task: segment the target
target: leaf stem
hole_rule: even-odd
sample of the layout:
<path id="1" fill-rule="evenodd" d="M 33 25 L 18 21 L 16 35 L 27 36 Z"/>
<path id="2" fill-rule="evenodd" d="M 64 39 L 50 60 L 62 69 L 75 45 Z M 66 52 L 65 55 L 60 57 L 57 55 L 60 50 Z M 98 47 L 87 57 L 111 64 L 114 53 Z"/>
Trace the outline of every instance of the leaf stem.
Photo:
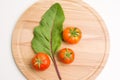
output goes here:
<path id="1" fill-rule="evenodd" d="M 60 80 L 62 80 L 60 73 L 58 69 L 56 61 L 54 56 L 54 54 L 52 59 L 56 72 L 59 79 Z"/>

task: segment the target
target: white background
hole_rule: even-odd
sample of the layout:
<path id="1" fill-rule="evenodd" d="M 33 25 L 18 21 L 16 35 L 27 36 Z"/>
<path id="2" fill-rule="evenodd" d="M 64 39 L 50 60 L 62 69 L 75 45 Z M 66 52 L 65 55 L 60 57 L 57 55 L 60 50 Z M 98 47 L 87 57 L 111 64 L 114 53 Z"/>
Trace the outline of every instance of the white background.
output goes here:
<path id="1" fill-rule="evenodd" d="M 24 76 L 21 73 L 16 66 L 16 65 L 13 59 L 11 49 L 11 39 L 13 30 L 17 21 L 22 13 L 29 7 L 38 0 L 0 0 L 0 80 L 26 80 Z M 101 16 L 104 20 L 107 26 L 110 36 L 111 45 L 110 54 L 108 61 L 105 67 L 102 72 L 97 78 L 96 80 L 120 80 L 120 45 L 120 28 L 119 30 L 120 24 L 120 11 L 119 6 L 120 8 L 120 4 L 119 0 L 83 0 L 92 6 Z"/>

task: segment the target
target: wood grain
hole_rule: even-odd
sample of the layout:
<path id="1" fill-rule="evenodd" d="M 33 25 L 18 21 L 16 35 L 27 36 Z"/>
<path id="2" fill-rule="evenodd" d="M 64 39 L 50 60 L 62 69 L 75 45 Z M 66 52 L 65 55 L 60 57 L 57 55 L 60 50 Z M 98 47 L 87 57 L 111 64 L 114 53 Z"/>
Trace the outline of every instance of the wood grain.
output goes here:
<path id="1" fill-rule="evenodd" d="M 74 26 L 80 28 L 83 34 L 82 40 L 77 44 L 75 45 L 71 45 L 64 42 L 62 44 L 61 48 L 65 48 L 66 47 L 71 48 L 74 50 L 75 54 L 75 60 L 72 64 L 68 65 L 63 64 L 58 61 L 56 57 L 58 67 L 60 71 L 62 78 L 62 80 L 94 80 L 101 71 L 103 68 L 108 57 L 109 47 L 109 39 L 108 32 L 105 25 L 103 20 L 101 18 L 90 6 L 85 3 L 81 1 L 80 0 L 77 4 L 76 2 L 77 0 L 76 1 L 72 0 L 68 1 L 69 0 L 41 0 L 43 1 L 39 1 L 33 5 L 27 10 L 25 12 L 21 17 L 17 23 L 15 28 L 13 32 L 12 43 L 12 48 L 14 59 L 17 65 L 20 70 L 25 76 L 28 80 L 58 80 L 55 70 L 52 63 L 48 70 L 47 70 L 43 72 L 37 72 L 31 68 L 31 59 L 33 58 L 34 54 L 34 53 L 31 47 L 31 41 L 33 37 L 33 30 L 38 24 L 39 26 L 39 22 L 41 19 L 41 17 L 46 11 L 50 6 L 56 2 L 59 2 L 62 6 L 64 10 L 66 19 L 64 23 L 64 28 L 66 28 L 68 26 Z"/>

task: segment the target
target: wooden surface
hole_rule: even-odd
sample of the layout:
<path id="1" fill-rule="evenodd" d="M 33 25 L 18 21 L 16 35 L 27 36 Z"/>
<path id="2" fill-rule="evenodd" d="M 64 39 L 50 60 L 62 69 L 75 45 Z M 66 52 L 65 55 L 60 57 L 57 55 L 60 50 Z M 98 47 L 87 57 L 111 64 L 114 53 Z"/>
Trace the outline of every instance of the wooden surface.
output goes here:
<path id="1" fill-rule="evenodd" d="M 58 67 L 60 71 L 62 78 L 62 80 L 95 80 L 95 79 L 103 68 L 107 59 L 108 55 L 109 47 L 109 38 L 107 30 L 105 25 L 103 21 L 97 13 L 85 3 L 81 1 L 77 0 L 75 1 L 80 1 L 77 3 L 72 0 L 43 0 L 38 2 L 33 5 L 27 10 L 25 12 L 21 17 L 17 23 L 15 28 L 13 32 L 12 44 L 12 48 L 14 59 L 21 72 L 23 73 L 28 80 L 58 80 L 55 70 L 52 63 L 48 70 L 47 70 L 43 72 L 37 72 L 31 68 L 31 59 L 33 58 L 34 54 L 34 53 L 31 47 L 31 41 L 33 37 L 33 31 L 34 27 L 36 27 L 41 19 L 41 17 L 52 4 L 56 2 L 59 2 L 62 6 L 64 10 L 66 19 L 64 23 L 64 28 L 68 26 L 74 26 L 80 28 L 83 34 L 82 40 L 77 44 L 75 45 L 71 45 L 64 43 L 63 42 L 61 48 L 67 47 L 73 49 L 75 53 L 75 60 L 72 64 L 68 65 L 63 64 L 58 61 L 57 62 Z"/>

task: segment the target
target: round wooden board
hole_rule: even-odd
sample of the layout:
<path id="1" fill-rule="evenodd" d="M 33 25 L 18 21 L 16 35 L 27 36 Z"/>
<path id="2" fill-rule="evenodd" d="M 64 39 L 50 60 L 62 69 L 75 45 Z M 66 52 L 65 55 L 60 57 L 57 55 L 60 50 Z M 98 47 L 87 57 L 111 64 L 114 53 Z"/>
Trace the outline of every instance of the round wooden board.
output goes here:
<path id="1" fill-rule="evenodd" d="M 31 47 L 31 41 L 33 37 L 33 30 L 38 24 L 39 26 L 39 21 L 41 20 L 41 16 L 48 10 L 50 6 L 56 2 L 58 2 L 62 5 L 65 15 L 66 19 L 64 23 L 64 28 L 68 26 L 74 26 L 80 28 L 83 34 L 82 39 L 78 44 L 74 45 L 70 45 L 63 42 L 61 48 L 67 47 L 73 49 L 75 53 L 75 60 L 72 64 L 68 65 L 63 64 L 61 63 L 56 59 L 57 60 L 57 64 L 60 71 L 61 77 L 62 75 L 62 80 L 94 80 L 103 68 L 108 57 L 109 47 L 109 38 L 107 30 L 105 25 L 103 21 L 97 13 L 88 5 L 82 1 L 76 0 L 77 1 L 71 0 L 44 0 L 40 1 L 31 6 L 21 17 L 17 23 L 17 24 L 13 33 L 12 44 L 13 55 L 16 63 L 20 70 L 25 76 L 28 80 L 58 80 L 53 64 L 52 62 L 50 66 L 47 71 L 41 72 L 36 72 L 31 66 L 31 60 L 35 54 L 34 53 Z M 75 2 L 78 1 L 80 2 Z"/>

